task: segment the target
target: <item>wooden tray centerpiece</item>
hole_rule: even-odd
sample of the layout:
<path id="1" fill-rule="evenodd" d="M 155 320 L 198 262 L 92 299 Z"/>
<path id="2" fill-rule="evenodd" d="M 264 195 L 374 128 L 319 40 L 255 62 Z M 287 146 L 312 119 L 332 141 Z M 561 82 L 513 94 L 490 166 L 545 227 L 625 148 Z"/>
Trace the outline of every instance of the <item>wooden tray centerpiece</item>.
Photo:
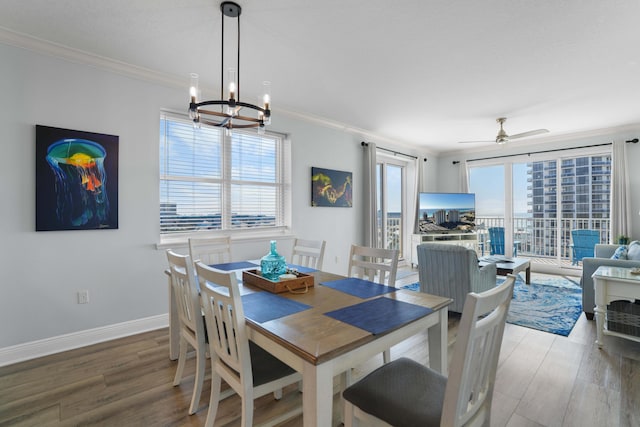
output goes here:
<path id="1" fill-rule="evenodd" d="M 314 286 L 314 277 L 311 275 L 298 272 L 287 273 L 296 277 L 295 278 L 281 279 L 274 281 L 266 278 L 262 276 L 260 270 L 247 270 L 242 273 L 243 283 L 255 286 L 270 292 L 275 293 L 289 292 L 296 293 L 303 293 L 307 292 L 308 288 Z"/>

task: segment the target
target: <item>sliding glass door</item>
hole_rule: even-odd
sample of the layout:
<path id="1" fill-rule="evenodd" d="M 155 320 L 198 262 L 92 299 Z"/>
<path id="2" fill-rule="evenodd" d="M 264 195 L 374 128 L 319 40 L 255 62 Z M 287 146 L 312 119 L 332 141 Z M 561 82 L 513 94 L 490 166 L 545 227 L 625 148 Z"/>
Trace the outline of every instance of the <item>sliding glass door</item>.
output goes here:
<path id="1" fill-rule="evenodd" d="M 609 151 L 574 153 L 570 156 L 553 158 L 533 155 L 523 157 L 503 158 L 501 164 L 471 164 L 469 171 L 469 191 L 476 193 L 477 221 L 480 243 L 488 238 L 486 229 L 490 227 L 505 227 L 505 255 L 514 254 L 531 259 L 533 265 L 538 264 L 538 270 L 565 268 L 581 268 L 577 263 L 572 263 L 572 250 L 571 229 L 598 229 L 601 243 L 609 241 L 609 206 L 611 171 L 611 156 Z M 484 245 L 485 255 L 488 248 Z"/>
<path id="2" fill-rule="evenodd" d="M 505 166 L 501 164 L 496 165 L 490 165 L 483 167 L 473 167 L 469 169 L 469 192 L 476 194 L 476 224 L 478 235 L 479 250 L 481 256 L 490 254 L 489 243 L 489 228 L 500 227 L 505 227 Z"/>
<path id="3" fill-rule="evenodd" d="M 402 259 L 405 238 L 404 233 L 404 205 L 403 196 L 405 193 L 405 165 L 400 161 L 380 157 L 377 166 L 377 195 L 378 217 L 378 247 L 389 249 L 398 249 Z"/>

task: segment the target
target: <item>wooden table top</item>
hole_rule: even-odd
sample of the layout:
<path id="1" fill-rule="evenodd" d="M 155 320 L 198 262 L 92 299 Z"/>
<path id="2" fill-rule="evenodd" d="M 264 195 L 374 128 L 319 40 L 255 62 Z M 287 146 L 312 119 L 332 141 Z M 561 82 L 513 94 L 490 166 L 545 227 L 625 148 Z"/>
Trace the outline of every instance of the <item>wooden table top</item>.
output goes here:
<path id="1" fill-rule="evenodd" d="M 303 359 L 316 365 L 360 346 L 385 334 L 373 335 L 369 332 L 334 319 L 323 314 L 327 312 L 359 303 L 365 300 L 328 287 L 318 285 L 322 282 L 341 279 L 343 276 L 319 271 L 314 273 L 315 286 L 309 288 L 308 292 L 303 294 L 295 294 L 287 292 L 276 294 L 279 296 L 297 301 L 311 306 L 312 308 L 287 316 L 262 323 L 255 322 L 247 317 L 247 322 L 250 327 L 269 337 Z M 430 308 L 436 312 L 451 303 L 452 299 L 408 290 L 399 290 L 383 295 L 385 297 Z M 263 291 L 250 285 L 243 285 L 248 290 Z"/>

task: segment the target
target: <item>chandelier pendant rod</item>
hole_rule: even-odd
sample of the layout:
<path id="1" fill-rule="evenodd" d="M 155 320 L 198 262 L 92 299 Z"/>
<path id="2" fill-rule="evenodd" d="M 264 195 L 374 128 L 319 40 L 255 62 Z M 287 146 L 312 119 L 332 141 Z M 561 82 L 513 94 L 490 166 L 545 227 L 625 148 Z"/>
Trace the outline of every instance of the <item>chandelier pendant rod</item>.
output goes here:
<path id="1" fill-rule="evenodd" d="M 237 77 L 236 88 L 236 101 L 240 102 L 240 46 L 241 48 L 240 39 L 240 13 L 237 17 L 237 64 L 236 73 Z"/>
<path id="2" fill-rule="evenodd" d="M 230 131 L 233 128 L 258 128 L 258 133 L 264 133 L 265 125 L 269 125 L 271 121 L 270 81 L 263 81 L 264 94 L 262 106 L 240 101 L 240 53 L 241 33 L 240 22 L 241 6 L 231 1 L 223 1 L 220 6 L 221 14 L 221 42 L 220 83 L 220 99 L 204 101 L 198 100 L 198 75 L 192 72 L 191 76 L 189 114 L 194 124 L 203 123 L 213 126 L 223 127 Z M 237 47 L 236 69 L 229 68 L 228 86 L 229 94 L 226 96 L 224 83 L 225 69 L 225 22 L 225 16 L 237 19 Z M 237 114 L 243 108 L 254 111 L 258 116 L 257 118 Z M 220 113 L 200 108 L 208 105 L 221 107 Z M 200 115 L 219 117 L 223 119 L 218 122 L 204 119 Z"/>
<path id="3" fill-rule="evenodd" d="M 220 67 L 221 71 L 220 76 L 220 98 L 221 100 L 225 99 L 224 88 L 224 39 L 225 35 L 224 26 L 225 14 L 221 12 L 221 60 Z"/>

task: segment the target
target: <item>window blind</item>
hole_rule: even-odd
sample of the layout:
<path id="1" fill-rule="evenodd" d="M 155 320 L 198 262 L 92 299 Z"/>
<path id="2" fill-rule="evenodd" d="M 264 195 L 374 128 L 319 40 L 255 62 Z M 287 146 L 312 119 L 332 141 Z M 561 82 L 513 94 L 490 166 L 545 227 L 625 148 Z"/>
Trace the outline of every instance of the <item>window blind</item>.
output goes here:
<path id="1" fill-rule="evenodd" d="M 286 210 L 288 194 L 287 170 L 289 157 L 286 152 L 284 139 L 281 135 L 269 133 L 260 135 L 253 131 L 234 130 L 228 135 L 224 129 L 204 126 L 196 127 L 186 118 L 162 113 L 160 123 L 160 226 L 161 234 L 189 233 L 210 230 L 231 230 L 284 227 L 287 223 Z"/>

